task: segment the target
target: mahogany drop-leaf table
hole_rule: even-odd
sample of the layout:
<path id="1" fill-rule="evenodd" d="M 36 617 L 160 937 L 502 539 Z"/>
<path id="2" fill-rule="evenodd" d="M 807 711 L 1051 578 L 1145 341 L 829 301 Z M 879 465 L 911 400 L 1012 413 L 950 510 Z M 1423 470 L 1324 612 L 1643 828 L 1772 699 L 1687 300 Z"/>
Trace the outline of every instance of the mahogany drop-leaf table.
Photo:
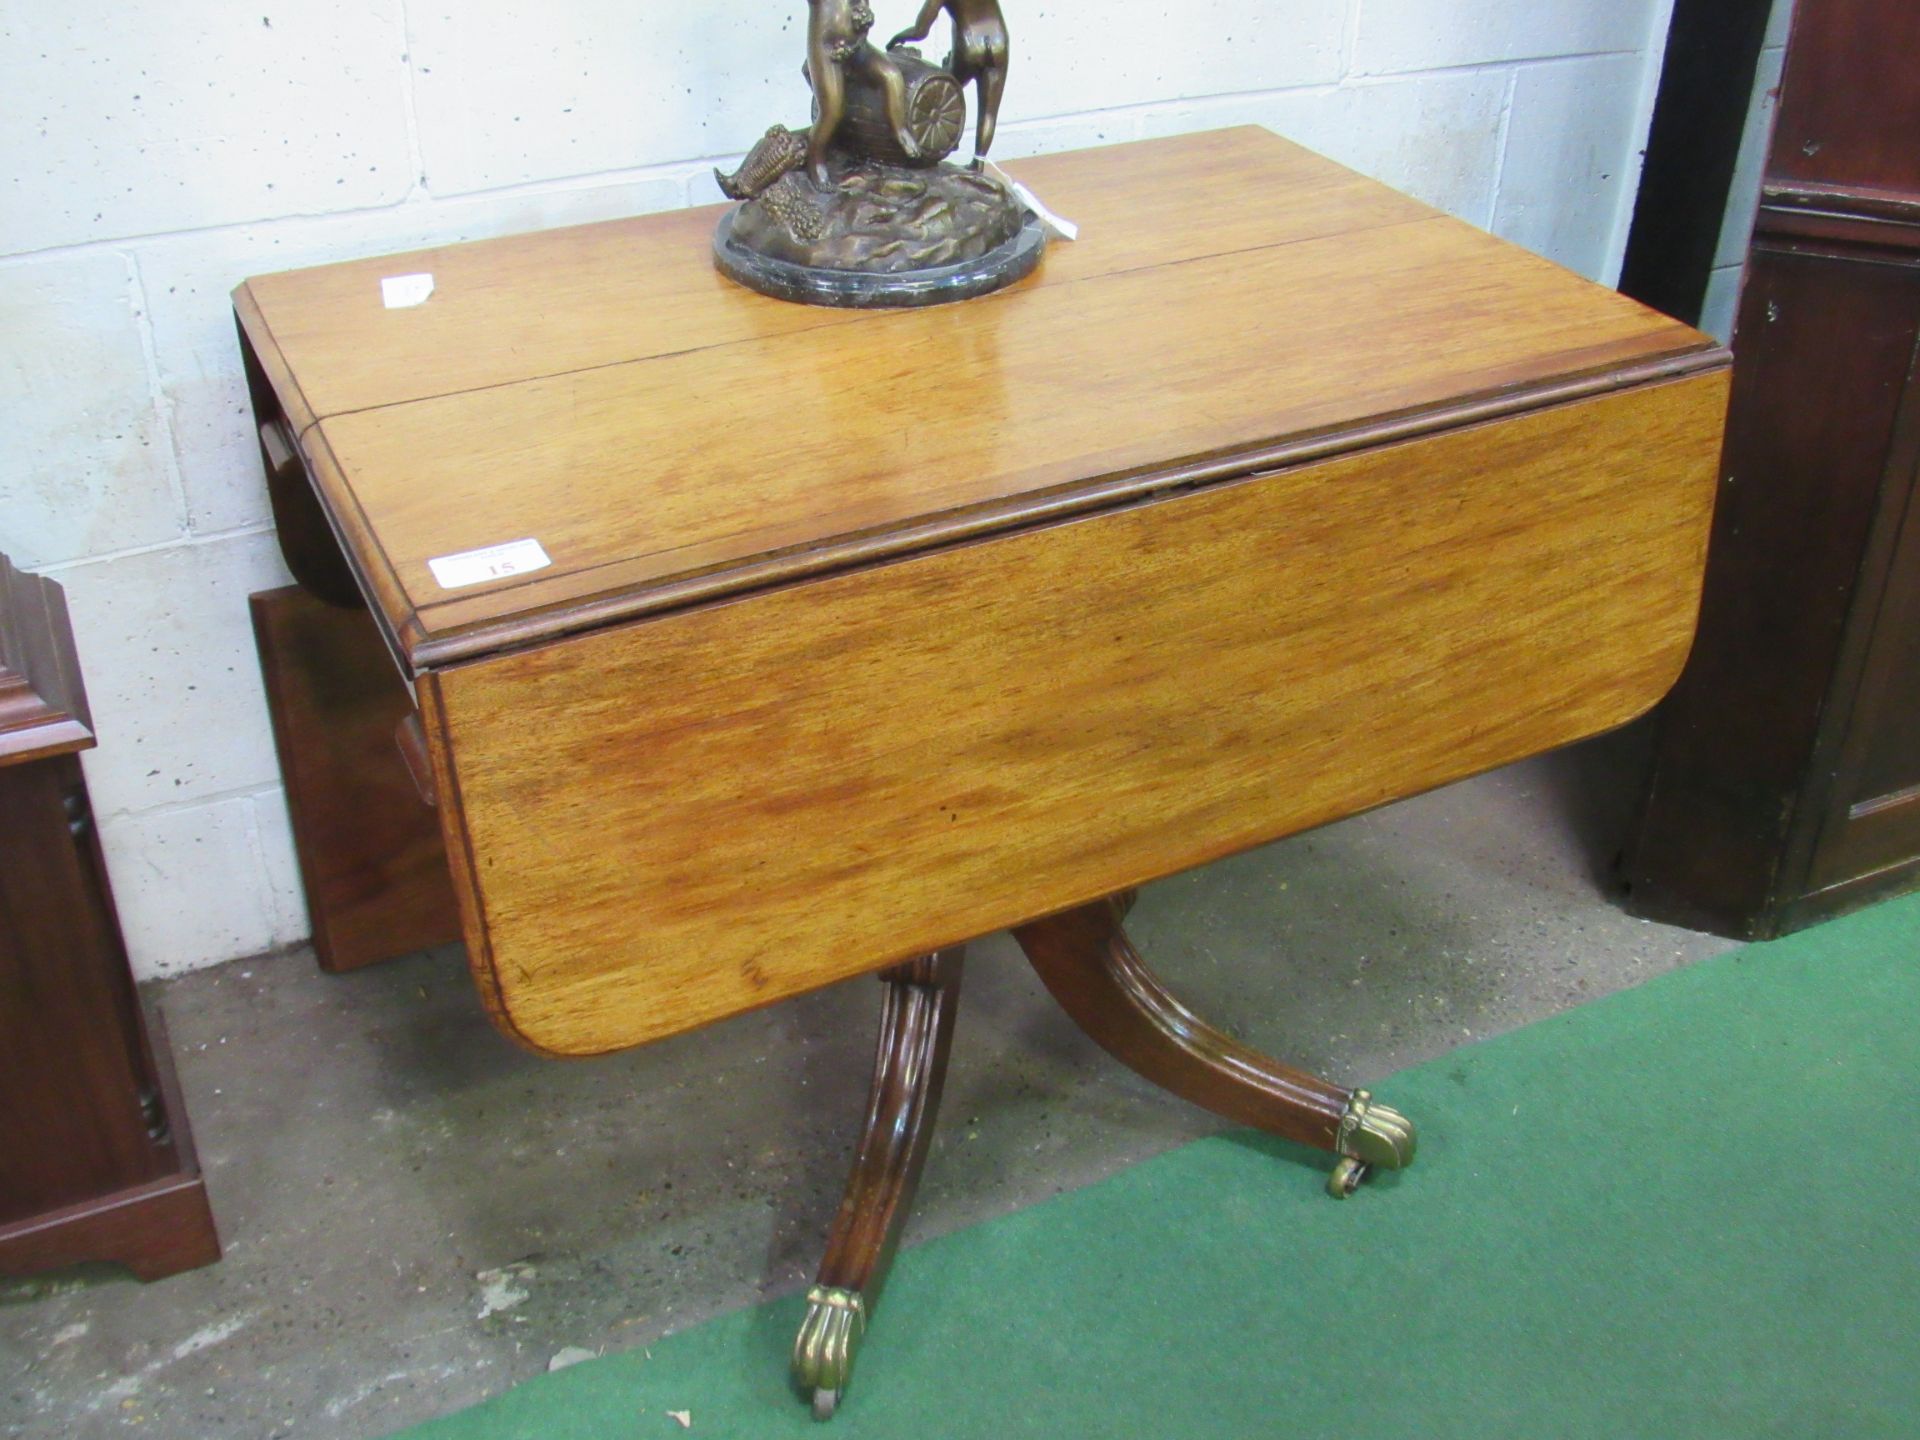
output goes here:
<path id="1" fill-rule="evenodd" d="M 1652 706 L 1678 674 L 1695 622 L 1727 385 L 1727 354 L 1700 333 L 1263 131 L 1249 128 L 1044 157 L 1011 168 L 1083 231 L 1019 286 L 964 305 L 896 312 L 813 309 L 749 294 L 711 270 L 712 210 L 694 210 L 257 277 L 234 295 L 283 551 L 302 588 L 255 597 L 263 657 L 321 958 L 336 969 L 438 939 L 456 912 L 483 1000 L 505 1033 L 543 1054 L 589 1056 L 657 1039 L 867 971 L 882 974 L 886 998 L 866 1131 L 793 1359 L 819 1414 L 838 1403 L 927 1151 L 969 938 L 1009 927 L 1068 1014 L 1119 1059 L 1195 1104 L 1335 1154 L 1335 1193 L 1413 1157 L 1412 1126 L 1365 1094 L 1260 1057 L 1196 1019 L 1151 974 L 1122 928 L 1129 892 L 1145 882 L 1617 726 Z M 387 307 L 382 279 L 431 274 L 425 302 Z"/>

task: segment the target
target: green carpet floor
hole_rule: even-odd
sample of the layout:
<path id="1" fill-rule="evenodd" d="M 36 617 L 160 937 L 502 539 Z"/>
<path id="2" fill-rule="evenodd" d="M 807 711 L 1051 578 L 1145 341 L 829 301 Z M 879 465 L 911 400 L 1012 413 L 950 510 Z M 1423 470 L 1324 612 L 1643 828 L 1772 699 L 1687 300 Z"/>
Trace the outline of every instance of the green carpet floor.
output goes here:
<path id="1" fill-rule="evenodd" d="M 1359 1437 L 1608 1437 L 1920 1437 L 1920 896 L 1714 960 L 1400 1074 L 1378 1090 L 1421 1126 L 1419 1164 L 1338 1204 L 1323 1195 L 1321 1161 L 1246 1131 L 1195 1143 L 1085 1189 L 903 1254 L 838 1418 L 820 1429 L 784 1379 L 799 1297 L 723 1317 L 652 1345 L 537 1378 L 487 1404 L 407 1431 L 410 1440 L 616 1440 L 652 1436 L 759 1436 Z"/>

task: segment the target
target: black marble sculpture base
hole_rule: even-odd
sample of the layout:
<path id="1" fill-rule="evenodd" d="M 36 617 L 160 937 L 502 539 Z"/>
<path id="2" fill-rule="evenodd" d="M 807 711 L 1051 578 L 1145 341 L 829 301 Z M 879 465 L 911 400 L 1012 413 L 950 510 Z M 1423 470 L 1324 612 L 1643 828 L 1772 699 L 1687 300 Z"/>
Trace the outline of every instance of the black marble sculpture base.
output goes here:
<path id="1" fill-rule="evenodd" d="M 978 297 L 1011 285 L 1032 272 L 1044 253 L 1047 235 L 1041 222 L 1030 214 L 1009 238 L 981 255 L 957 263 L 881 273 L 807 265 L 758 253 L 743 246 L 734 235 L 738 209 L 722 218 L 714 237 L 714 260 L 720 271 L 734 281 L 765 295 L 798 303 L 853 308 L 881 308 L 927 306 Z"/>

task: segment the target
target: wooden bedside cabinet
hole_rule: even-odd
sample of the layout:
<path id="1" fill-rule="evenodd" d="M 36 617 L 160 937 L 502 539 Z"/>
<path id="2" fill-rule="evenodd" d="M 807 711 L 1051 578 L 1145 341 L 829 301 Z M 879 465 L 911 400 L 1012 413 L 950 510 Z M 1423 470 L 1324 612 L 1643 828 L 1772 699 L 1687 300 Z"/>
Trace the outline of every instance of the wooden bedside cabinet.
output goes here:
<path id="1" fill-rule="evenodd" d="M 218 1260 L 219 1244 L 158 1017 L 151 1035 L 130 973 L 76 752 L 95 744 L 59 586 L 16 570 L 0 555 L 0 1138 L 0 1274 L 20 1274 L 92 1260 L 118 1260 L 147 1281 Z"/>

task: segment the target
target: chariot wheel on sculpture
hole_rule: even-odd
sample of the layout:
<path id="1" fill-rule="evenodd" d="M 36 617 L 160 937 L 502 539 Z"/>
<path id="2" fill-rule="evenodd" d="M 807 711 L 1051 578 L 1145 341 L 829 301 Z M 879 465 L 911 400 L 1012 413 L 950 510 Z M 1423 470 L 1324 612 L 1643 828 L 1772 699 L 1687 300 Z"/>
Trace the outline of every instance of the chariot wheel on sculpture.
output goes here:
<path id="1" fill-rule="evenodd" d="M 942 160 L 958 147 L 966 129 L 967 113 L 963 87 L 951 73 L 943 70 L 933 70 L 924 82 L 909 89 L 908 126 L 923 155 Z"/>

